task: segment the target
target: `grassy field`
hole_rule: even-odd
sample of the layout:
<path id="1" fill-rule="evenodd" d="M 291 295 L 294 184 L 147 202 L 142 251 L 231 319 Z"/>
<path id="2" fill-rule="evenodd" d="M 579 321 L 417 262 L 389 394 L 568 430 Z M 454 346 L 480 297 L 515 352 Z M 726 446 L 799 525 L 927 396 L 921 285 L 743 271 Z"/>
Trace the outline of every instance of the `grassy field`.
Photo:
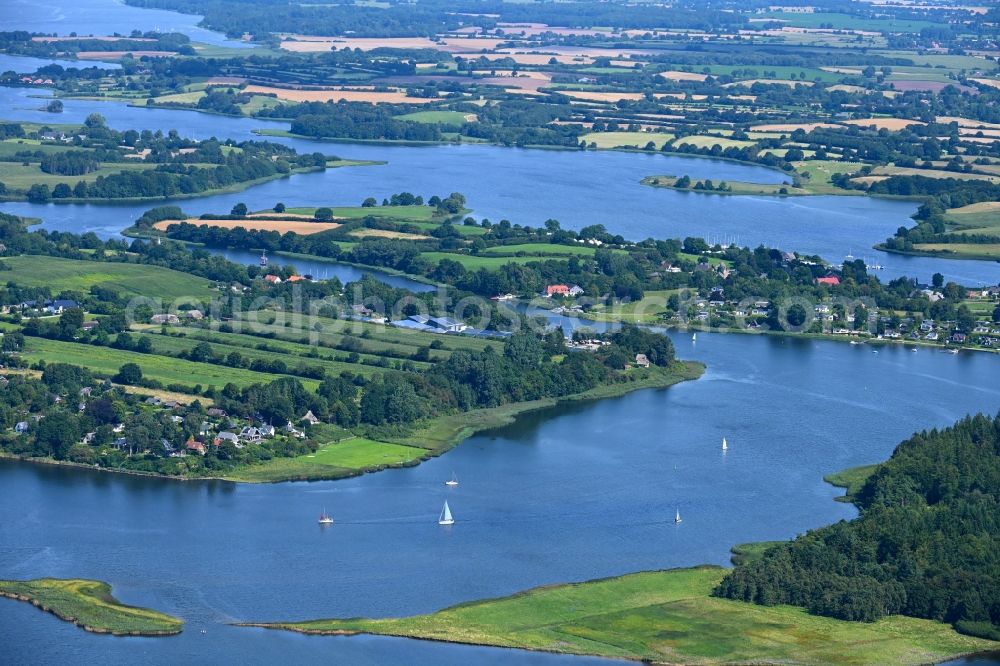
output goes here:
<path id="1" fill-rule="evenodd" d="M 678 146 L 686 144 L 695 146 L 699 148 L 711 148 L 716 145 L 720 146 L 724 149 L 730 147 L 743 148 L 755 145 L 753 141 L 731 139 L 722 137 L 702 135 L 680 137 L 674 144 Z"/>
<path id="2" fill-rule="evenodd" d="M 944 216 L 953 227 L 952 232 L 957 233 L 984 234 L 995 234 L 1000 235 L 1000 202 L 982 202 L 958 208 L 949 209 Z"/>
<path id="3" fill-rule="evenodd" d="M 845 495 L 836 499 L 843 502 L 852 502 L 854 495 L 859 491 L 870 476 L 877 468 L 879 464 L 871 464 L 846 469 L 828 475 L 824 477 L 824 481 L 836 487 L 845 488 Z"/>
<path id="4" fill-rule="evenodd" d="M 801 608 L 785 606 L 765 607 L 708 596 L 726 573 L 725 568 L 705 567 L 640 573 L 582 583 L 540 587 L 508 597 L 463 604 L 425 615 L 386 619 L 338 619 L 262 625 L 309 633 L 350 634 L 365 633 L 659 662 L 695 664 L 762 663 L 831 664 L 924 664 L 997 646 L 994 642 L 960 635 L 946 624 L 895 616 L 868 625 L 809 615 Z"/>
<path id="5" fill-rule="evenodd" d="M 351 437 L 347 439 L 324 445 L 313 454 L 291 458 L 275 458 L 262 464 L 243 468 L 226 476 L 232 480 L 248 482 L 277 482 L 290 480 L 333 479 L 352 476 L 364 471 L 373 471 L 409 463 L 428 455 L 427 449 L 372 440 L 361 437 Z"/>
<path id="6" fill-rule="evenodd" d="M 456 111 L 422 111 L 395 116 L 394 119 L 424 123 L 436 123 L 456 127 L 460 127 L 468 121 L 467 118 L 468 114 Z"/>
<path id="7" fill-rule="evenodd" d="M 581 136 L 580 140 L 588 144 L 595 143 L 598 149 L 610 149 L 618 147 L 632 146 L 643 149 L 651 140 L 656 145 L 656 149 L 661 149 L 664 144 L 668 143 L 673 139 L 673 135 L 668 133 L 636 132 L 618 131 L 620 132 L 592 132 Z"/>
<path id="8" fill-rule="evenodd" d="M 435 264 L 444 259 L 449 259 L 459 263 L 469 270 L 476 270 L 483 268 L 490 270 L 495 270 L 509 263 L 526 263 L 543 260 L 545 257 L 531 256 L 496 256 L 472 255 L 443 252 L 424 252 L 419 256 Z"/>
<path id="9" fill-rule="evenodd" d="M 60 183 L 66 183 L 72 186 L 81 180 L 89 183 L 94 181 L 99 177 L 105 177 L 125 171 L 140 171 L 155 168 L 157 164 L 135 163 L 127 164 L 121 163 L 105 164 L 95 171 L 84 175 L 74 176 L 47 173 L 42 171 L 38 163 L 34 162 L 25 165 L 19 162 L 0 162 L 0 179 L 8 188 L 26 190 L 33 184 L 45 184 L 52 187 Z"/>
<path id="10" fill-rule="evenodd" d="M 123 604 L 111 595 L 111 587 L 104 582 L 92 580 L 44 578 L 24 581 L 0 580 L 0 595 L 26 601 L 67 621 L 95 632 L 119 635 L 141 635 L 145 636 L 168 635 L 180 633 L 184 622 L 171 616 L 148 609 Z"/>
<path id="11" fill-rule="evenodd" d="M 230 382 L 240 386 L 273 381 L 282 376 L 239 368 L 195 362 L 164 356 L 125 351 L 112 348 L 38 338 L 28 338 L 22 356 L 33 363 L 44 359 L 47 363 L 58 362 L 67 363 L 85 367 L 102 376 L 113 376 L 123 364 L 131 362 L 141 366 L 145 378 L 158 380 L 165 385 L 178 384 L 190 387 L 199 383 L 203 387 L 214 386 L 221 388 Z M 299 379 L 308 390 L 315 390 L 318 384 L 317 380 Z"/>
<path id="12" fill-rule="evenodd" d="M 843 173 L 852 173 L 859 170 L 864 164 L 851 162 L 842 162 L 831 160 L 806 160 L 792 163 L 796 172 L 804 177 L 802 184 L 804 188 L 816 194 L 861 195 L 861 192 L 840 188 L 833 185 L 830 179 L 834 174 Z"/>
<path id="13" fill-rule="evenodd" d="M 1000 243 L 983 244 L 961 243 L 926 243 L 913 245 L 914 252 L 932 254 L 949 258 L 968 259 L 1000 260 Z"/>
<path id="14" fill-rule="evenodd" d="M 508 257 L 517 255 L 546 256 L 559 256 L 563 257 L 574 256 L 572 255 L 592 257 L 596 249 L 592 246 L 582 245 L 567 245 L 543 243 L 526 243 L 519 244 L 489 247 L 480 251 L 478 256 L 504 256 Z"/>
<path id="15" fill-rule="evenodd" d="M 670 294 L 675 292 L 670 290 L 652 291 L 645 292 L 642 299 L 628 303 L 620 303 L 610 306 L 597 305 L 587 312 L 586 318 L 602 322 L 616 322 L 620 321 L 651 324 L 660 321 L 660 314 L 666 310 L 666 304 Z"/>
<path id="16" fill-rule="evenodd" d="M 3 262 L 12 270 L 0 272 L 0 277 L 6 282 L 14 282 L 23 287 L 49 287 L 54 295 L 65 290 L 88 292 L 92 286 L 112 288 L 123 294 L 155 298 L 172 299 L 188 297 L 200 300 L 210 300 L 219 293 L 207 279 L 161 267 L 134 264 L 99 262 L 43 256 L 22 256 L 4 257 Z"/>

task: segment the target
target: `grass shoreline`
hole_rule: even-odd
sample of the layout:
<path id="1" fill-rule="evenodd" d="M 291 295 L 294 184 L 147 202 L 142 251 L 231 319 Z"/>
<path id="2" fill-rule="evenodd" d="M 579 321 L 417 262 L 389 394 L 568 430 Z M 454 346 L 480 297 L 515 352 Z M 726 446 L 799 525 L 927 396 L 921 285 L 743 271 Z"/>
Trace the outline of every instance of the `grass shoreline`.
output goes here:
<path id="1" fill-rule="evenodd" d="M 23 581 L 0 580 L 0 596 L 29 603 L 43 611 L 50 613 L 89 632 L 119 636 L 136 636 L 155 637 L 176 635 L 182 632 L 183 621 L 169 615 L 145 608 L 123 604 L 111 594 L 111 586 L 101 581 L 81 579 L 65 579 L 43 578 Z"/>
<path id="2" fill-rule="evenodd" d="M 458 604 L 430 614 L 378 620 L 356 618 L 290 622 L 246 622 L 235 625 L 316 635 L 380 635 L 438 642 L 623 659 L 652 663 L 726 664 L 733 663 L 784 663 L 825 664 L 885 663 L 919 664 L 934 663 L 995 650 L 997 643 L 956 633 L 949 625 L 895 615 L 867 625 L 806 614 L 804 609 L 788 606 L 763 606 L 709 596 L 728 569 L 711 565 L 695 567 L 633 573 L 582 582 L 540 586 L 503 597 Z"/>
<path id="3" fill-rule="evenodd" d="M 939 259 L 996 262 L 1000 263 L 1000 258 L 993 255 L 981 255 L 973 253 L 965 253 L 942 250 L 902 250 L 889 247 L 882 242 L 873 246 L 873 249 L 892 254 L 896 254 L 904 256 L 925 257 Z"/>

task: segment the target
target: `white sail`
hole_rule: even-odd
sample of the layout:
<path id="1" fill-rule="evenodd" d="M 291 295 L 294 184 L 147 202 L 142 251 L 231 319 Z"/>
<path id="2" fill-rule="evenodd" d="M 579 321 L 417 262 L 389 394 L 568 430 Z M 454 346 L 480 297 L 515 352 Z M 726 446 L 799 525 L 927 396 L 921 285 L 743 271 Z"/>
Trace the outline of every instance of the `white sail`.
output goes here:
<path id="1" fill-rule="evenodd" d="M 447 501 L 445 501 L 439 520 L 439 524 L 444 525 L 450 525 L 455 523 L 454 519 L 451 512 Z"/>
<path id="2" fill-rule="evenodd" d="M 675 524 L 683 522 L 682 521 L 682 519 L 678 509 L 675 514 Z"/>
<path id="3" fill-rule="evenodd" d="M 460 485 L 458 481 L 457 476 L 453 470 L 453 472 L 450 480 L 446 481 L 446 485 L 451 486 L 455 486 Z"/>
<path id="4" fill-rule="evenodd" d="M 725 437 L 723 437 L 722 442 L 722 448 L 723 452 L 728 450 L 728 446 L 727 441 Z"/>
<path id="5" fill-rule="evenodd" d="M 693 333 L 692 336 L 692 342 L 696 342 L 696 333 Z"/>

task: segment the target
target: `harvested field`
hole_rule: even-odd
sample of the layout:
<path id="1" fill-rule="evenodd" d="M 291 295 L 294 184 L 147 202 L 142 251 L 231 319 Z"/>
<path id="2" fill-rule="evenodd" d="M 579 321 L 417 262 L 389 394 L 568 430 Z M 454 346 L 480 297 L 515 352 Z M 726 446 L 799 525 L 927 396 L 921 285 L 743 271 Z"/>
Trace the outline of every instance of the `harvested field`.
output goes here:
<path id="1" fill-rule="evenodd" d="M 576 99 L 588 101 L 606 102 L 613 103 L 623 100 L 637 101 L 644 98 L 643 93 L 617 92 L 605 92 L 574 90 L 558 90 L 557 93 Z"/>
<path id="2" fill-rule="evenodd" d="M 410 97 L 404 92 L 377 92 L 373 90 L 297 90 L 255 85 L 245 87 L 244 92 L 252 94 L 274 95 L 279 99 L 298 102 L 313 101 L 325 102 L 330 101 L 405 103 L 427 104 L 433 99 Z"/>
<path id="3" fill-rule="evenodd" d="M 731 83 L 725 84 L 721 87 L 728 88 L 742 86 L 751 86 L 757 83 L 769 85 L 785 85 L 791 87 L 798 85 L 812 86 L 814 83 L 810 81 L 783 79 L 747 79 Z"/>
<path id="4" fill-rule="evenodd" d="M 503 60 L 508 58 L 517 63 L 523 65 L 548 65 L 553 59 L 560 64 L 589 64 L 593 62 L 593 58 L 582 56 L 561 55 L 530 53 L 488 53 L 484 54 L 477 54 L 476 59 L 481 57 L 491 61 Z"/>
<path id="5" fill-rule="evenodd" d="M 948 214 L 955 215 L 976 214 L 997 212 L 1000 213 L 1000 202 L 980 202 L 957 208 L 948 210 Z"/>
<path id="6" fill-rule="evenodd" d="M 424 37 L 368 38 L 338 37 L 319 37 L 299 35 L 290 35 L 280 43 L 282 49 L 294 52 L 325 52 L 334 47 L 338 50 L 349 49 L 359 49 L 366 51 L 382 48 L 409 49 L 430 49 L 457 54 L 477 53 L 483 50 L 494 50 L 503 40 L 496 38 L 453 36 L 436 42 Z"/>
<path id="7" fill-rule="evenodd" d="M 809 132 L 818 128 L 835 128 L 840 126 L 835 123 L 827 123 L 817 122 L 815 123 L 797 123 L 775 124 L 768 124 L 751 126 L 749 130 L 757 132 L 793 132 L 799 129 Z"/>
<path id="8" fill-rule="evenodd" d="M 977 83 L 988 86 L 996 88 L 1000 88 L 1000 80 L 995 79 L 979 78 L 970 79 Z"/>
<path id="9" fill-rule="evenodd" d="M 342 226 L 338 223 L 326 222 L 310 222 L 302 220 L 262 220 L 250 218 L 235 220 L 204 220 L 196 218 L 190 218 L 184 221 L 194 225 L 233 229 L 239 227 L 250 230 L 275 231 L 280 233 L 291 232 L 303 235 L 310 235 L 334 229 Z M 177 220 L 164 220 L 154 224 L 154 228 L 165 232 L 171 224 L 176 224 Z"/>
<path id="10" fill-rule="evenodd" d="M 668 80 L 681 81 L 705 81 L 708 75 L 689 72 L 677 71 L 666 71 L 658 74 L 658 76 Z"/>
<path id="11" fill-rule="evenodd" d="M 854 125 L 862 127 L 874 127 L 877 129 L 887 129 L 891 131 L 897 131 L 911 125 L 924 125 L 923 121 L 898 118 L 871 118 L 869 119 L 855 119 L 842 121 L 843 124 Z"/>
<path id="12" fill-rule="evenodd" d="M 431 238 L 430 236 L 402 232 L 390 230 L 362 228 L 354 230 L 349 233 L 350 236 L 362 238 L 371 238 L 375 237 L 380 238 L 413 240 L 425 240 Z"/>
<path id="13" fill-rule="evenodd" d="M 828 87 L 827 90 L 832 91 L 840 91 L 850 93 L 856 93 L 858 94 L 866 92 L 867 89 L 862 86 L 843 84 L 840 84 Z"/>
<path id="14" fill-rule="evenodd" d="M 959 117 L 951 116 L 939 116 L 935 118 L 937 122 L 942 124 L 957 123 L 960 128 L 972 128 L 995 129 L 1000 129 L 1000 123 L 992 123 Z"/>

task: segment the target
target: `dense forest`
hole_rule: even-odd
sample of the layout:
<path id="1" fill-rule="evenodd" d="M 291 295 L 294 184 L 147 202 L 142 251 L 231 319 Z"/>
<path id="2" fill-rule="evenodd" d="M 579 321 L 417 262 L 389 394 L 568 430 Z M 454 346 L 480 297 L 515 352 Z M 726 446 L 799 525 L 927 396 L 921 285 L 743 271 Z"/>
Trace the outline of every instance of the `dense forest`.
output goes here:
<path id="1" fill-rule="evenodd" d="M 980 415 L 962 420 L 951 428 L 920 433 L 899 445 L 889 460 L 878 467 L 854 499 L 861 513 L 860 517 L 816 530 L 767 551 L 761 559 L 740 565 L 723 580 L 715 594 L 765 605 L 790 604 L 806 607 L 812 613 L 850 620 L 871 622 L 887 615 L 901 614 L 953 623 L 959 631 L 1000 640 L 1000 418 Z"/>

